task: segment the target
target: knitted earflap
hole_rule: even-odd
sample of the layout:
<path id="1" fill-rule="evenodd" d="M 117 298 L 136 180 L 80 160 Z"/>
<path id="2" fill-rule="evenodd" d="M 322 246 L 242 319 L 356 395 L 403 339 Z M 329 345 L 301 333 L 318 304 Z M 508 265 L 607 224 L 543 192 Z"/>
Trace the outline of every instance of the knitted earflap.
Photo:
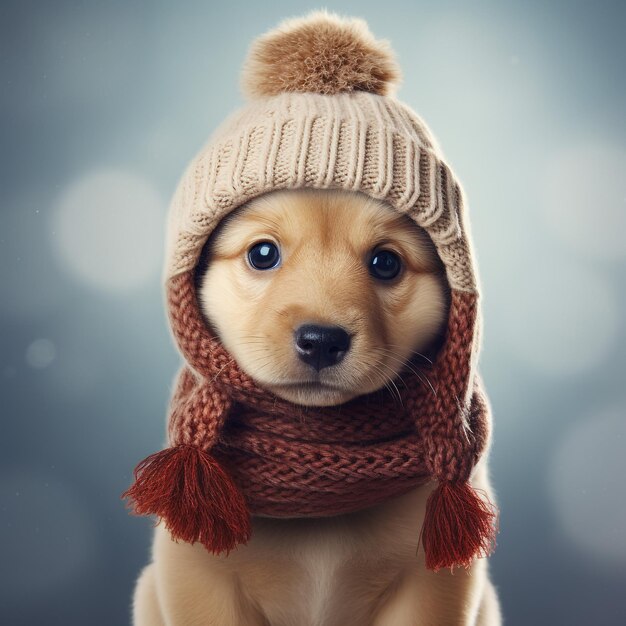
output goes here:
<path id="1" fill-rule="evenodd" d="M 426 462 L 431 474 L 439 482 L 428 498 L 420 539 L 424 547 L 426 567 L 433 570 L 470 565 L 474 558 L 491 554 L 495 546 L 495 536 L 497 532 L 497 509 L 484 493 L 480 495 L 469 483 L 471 471 L 487 443 L 489 433 L 488 414 L 480 378 L 470 382 L 469 374 L 472 352 L 475 347 L 473 333 L 479 333 L 478 310 L 478 296 L 453 290 L 446 339 L 434 373 L 437 394 L 425 398 L 424 402 L 411 405 L 424 435 Z M 472 400 L 483 405 L 474 407 L 473 416 L 464 399 L 470 396 L 465 390 L 478 386 L 478 394 L 471 394 Z"/>
<path id="2" fill-rule="evenodd" d="M 212 553 L 228 552 L 239 544 L 247 542 L 251 535 L 250 513 L 242 494 L 230 475 L 209 452 L 209 448 L 217 439 L 220 428 L 231 407 L 229 398 L 217 385 L 205 382 L 184 396 L 193 375 L 189 370 L 183 369 L 172 405 L 174 409 L 170 417 L 170 440 L 174 443 L 171 447 L 151 455 L 139 463 L 134 472 L 135 482 L 122 496 L 128 498 L 135 514 L 142 515 L 154 514 L 162 519 L 174 538 L 191 543 L 200 542 Z"/>

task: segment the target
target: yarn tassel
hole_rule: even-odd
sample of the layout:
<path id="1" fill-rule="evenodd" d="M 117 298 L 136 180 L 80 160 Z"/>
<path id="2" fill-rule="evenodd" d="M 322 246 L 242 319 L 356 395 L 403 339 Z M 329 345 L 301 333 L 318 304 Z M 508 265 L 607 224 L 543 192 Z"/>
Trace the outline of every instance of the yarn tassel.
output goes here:
<path id="1" fill-rule="evenodd" d="M 440 482 L 438 486 L 430 495 L 427 501 L 424 522 L 421 535 L 425 552 L 425 562 L 428 569 L 435 570 L 457 566 L 469 567 L 475 557 L 491 555 L 495 547 L 495 537 L 498 530 L 498 513 L 496 507 L 489 501 L 483 500 L 472 486 L 466 482 L 460 483 Z"/>
<path id="2" fill-rule="evenodd" d="M 191 543 L 200 542 L 211 552 L 218 554 L 224 551 L 228 552 L 238 544 L 247 542 L 251 535 L 251 523 L 249 511 L 243 496 L 233 480 L 213 457 L 197 447 L 189 445 L 179 445 L 152 454 L 138 464 L 134 472 L 135 482 L 121 497 L 130 499 L 129 504 L 134 514 L 141 515 L 153 514 L 162 519 L 174 538 Z"/>

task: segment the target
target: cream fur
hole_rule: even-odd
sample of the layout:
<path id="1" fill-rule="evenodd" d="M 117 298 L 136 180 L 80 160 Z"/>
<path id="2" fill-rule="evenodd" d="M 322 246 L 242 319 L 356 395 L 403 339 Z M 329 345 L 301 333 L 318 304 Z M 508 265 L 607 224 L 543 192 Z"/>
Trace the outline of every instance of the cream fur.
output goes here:
<path id="1" fill-rule="evenodd" d="M 235 212 L 214 234 L 206 247 L 208 268 L 200 276 L 200 295 L 207 320 L 246 372 L 279 395 L 304 404 L 335 404 L 390 383 L 411 353 L 432 348 L 440 334 L 447 310 L 448 294 L 444 271 L 427 237 L 408 218 L 358 192 L 287 190 L 263 195 Z M 135 590 L 133 613 L 135 626 L 190 626 L 194 625 L 247 626 L 387 626 L 437 625 L 496 626 L 501 623 L 498 599 L 489 578 L 487 560 L 478 558 L 469 570 L 430 572 L 424 566 L 422 549 L 416 552 L 427 497 L 433 486 L 426 485 L 375 507 L 347 515 L 315 519 L 253 518 L 253 539 L 225 557 L 212 555 L 201 545 L 174 541 L 161 524 L 155 530 L 152 561 L 142 572 Z M 341 390 L 283 388 L 282 380 L 304 380 L 310 373 L 293 354 L 292 329 L 310 320 L 340 324 L 354 333 L 352 348 L 340 364 L 321 371 L 323 382 L 341 384 Z M 367 255 L 381 239 L 402 256 L 405 267 L 395 285 L 381 284 L 364 271 Z M 284 258 L 275 270 L 256 271 L 245 263 L 246 251 L 255 241 L 275 240 Z M 473 471 L 471 483 L 494 500 L 485 456 Z"/>

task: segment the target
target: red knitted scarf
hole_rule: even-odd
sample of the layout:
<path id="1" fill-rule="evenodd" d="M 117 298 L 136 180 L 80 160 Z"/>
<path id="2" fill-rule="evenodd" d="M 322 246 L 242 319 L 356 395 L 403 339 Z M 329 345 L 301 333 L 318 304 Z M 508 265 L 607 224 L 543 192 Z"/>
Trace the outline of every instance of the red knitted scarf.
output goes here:
<path id="1" fill-rule="evenodd" d="M 488 555 L 494 547 L 498 511 L 469 485 L 470 472 L 489 442 L 490 410 L 478 373 L 469 381 L 469 368 L 477 310 L 477 294 L 453 290 L 446 339 L 431 368 L 424 372 L 433 388 L 413 372 L 414 362 L 409 362 L 396 381 L 400 398 L 385 388 L 334 407 L 304 407 L 289 402 L 259 387 L 238 365 L 216 337 L 211 335 L 199 312 L 192 271 L 172 277 L 167 284 L 168 308 L 172 330 L 187 363 L 180 370 L 170 405 L 169 430 L 170 448 L 152 455 L 136 466 L 134 483 L 125 493 L 137 514 L 154 514 L 163 519 L 175 538 L 202 543 L 213 553 L 231 550 L 251 537 L 250 514 L 283 517 L 331 516 L 370 507 L 435 479 L 439 483 L 429 497 L 421 536 L 429 569 L 470 564 L 475 556 Z"/>

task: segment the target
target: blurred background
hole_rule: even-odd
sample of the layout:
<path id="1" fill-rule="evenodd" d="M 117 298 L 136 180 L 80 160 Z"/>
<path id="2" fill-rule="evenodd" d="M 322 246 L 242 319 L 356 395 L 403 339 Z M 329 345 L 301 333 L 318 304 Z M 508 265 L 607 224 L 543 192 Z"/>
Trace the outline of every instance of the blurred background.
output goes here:
<path id="1" fill-rule="evenodd" d="M 626 444 L 625 313 L 626 157 L 625 4 L 617 2 L 532 1 L 448 2 L 359 0 L 321 4 L 297 1 L 247 2 L 80 1 L 22 2 L 0 4 L 0 283 L 0 417 L 0 623 L 8 625 L 127 625 L 134 580 L 149 558 L 151 521 L 129 516 L 120 497 L 137 462 L 163 446 L 167 400 L 180 361 L 168 334 L 160 282 L 166 207 L 185 165 L 222 120 L 244 101 L 238 89 L 239 71 L 251 40 L 283 19 L 320 7 L 365 18 L 376 37 L 390 40 L 406 77 L 397 95 L 427 121 L 466 190 L 483 291 L 485 321 L 481 367 L 496 419 L 490 465 L 501 510 L 501 530 L 491 566 L 508 626 L 621 624 L 626 610 Z"/>

